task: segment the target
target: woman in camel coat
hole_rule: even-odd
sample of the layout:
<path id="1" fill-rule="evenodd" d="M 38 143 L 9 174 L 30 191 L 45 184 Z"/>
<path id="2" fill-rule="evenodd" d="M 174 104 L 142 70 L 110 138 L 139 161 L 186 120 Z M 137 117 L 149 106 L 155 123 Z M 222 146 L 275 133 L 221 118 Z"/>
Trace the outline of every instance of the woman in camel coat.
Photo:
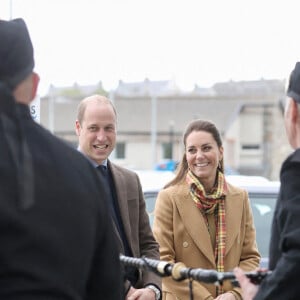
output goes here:
<path id="1" fill-rule="evenodd" d="M 184 141 L 185 151 L 176 176 L 159 194 L 156 203 L 153 229 L 155 237 L 160 246 L 160 259 L 173 263 L 182 262 L 187 267 L 214 270 L 221 272 L 232 271 L 234 267 L 239 266 L 246 271 L 255 270 L 259 265 L 260 256 L 257 249 L 254 224 L 247 192 L 226 182 L 223 164 L 223 149 L 220 135 L 214 124 L 208 121 L 196 120 L 189 124 L 184 135 Z M 194 281 L 192 287 L 194 299 L 201 300 L 221 299 L 226 300 L 242 299 L 240 289 L 226 286 L 218 287 L 212 284 L 206 284 L 202 282 Z M 171 277 L 164 277 L 163 282 L 163 300 L 189 300 L 189 285 L 188 280 L 176 281 Z"/>

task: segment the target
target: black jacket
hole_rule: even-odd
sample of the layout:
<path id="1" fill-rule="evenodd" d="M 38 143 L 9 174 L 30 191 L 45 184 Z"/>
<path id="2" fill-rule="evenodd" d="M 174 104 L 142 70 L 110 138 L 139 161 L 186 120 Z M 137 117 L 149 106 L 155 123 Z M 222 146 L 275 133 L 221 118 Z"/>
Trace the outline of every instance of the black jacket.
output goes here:
<path id="1" fill-rule="evenodd" d="M 63 300 L 121 299 L 122 285 L 120 270 L 119 255 L 113 235 L 111 221 L 108 217 L 107 209 L 103 196 L 104 192 L 95 170 L 83 156 L 50 133 L 32 120 L 27 106 L 19 105 L 21 112 L 21 125 L 32 157 L 33 169 L 34 196 L 29 207 L 25 208 L 20 205 L 15 165 L 12 159 L 12 155 L 4 136 L 3 122 L 0 122 L 0 299 L 13 300 L 32 300 L 36 299 L 51 300 Z"/>
<path id="2" fill-rule="evenodd" d="M 273 220 L 270 248 L 269 263 L 269 268 L 273 271 L 271 275 L 264 280 L 261 285 L 258 293 L 254 299 L 287 300 L 297 300 L 300 296 L 300 286 L 299 282 L 300 274 L 300 149 L 297 149 L 293 154 L 289 156 L 283 164 L 280 175 L 281 187 Z"/>

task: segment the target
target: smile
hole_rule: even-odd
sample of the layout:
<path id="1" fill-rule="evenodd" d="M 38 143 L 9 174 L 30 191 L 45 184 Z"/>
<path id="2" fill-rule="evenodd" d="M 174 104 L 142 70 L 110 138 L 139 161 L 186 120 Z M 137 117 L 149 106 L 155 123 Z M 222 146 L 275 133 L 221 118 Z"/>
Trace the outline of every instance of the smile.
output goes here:
<path id="1" fill-rule="evenodd" d="M 195 165 L 197 166 L 195 167 L 205 167 L 209 165 L 209 163 L 200 163 Z"/>
<path id="2" fill-rule="evenodd" d="M 93 147 L 96 149 L 104 150 L 104 149 L 108 148 L 108 145 L 94 145 Z"/>

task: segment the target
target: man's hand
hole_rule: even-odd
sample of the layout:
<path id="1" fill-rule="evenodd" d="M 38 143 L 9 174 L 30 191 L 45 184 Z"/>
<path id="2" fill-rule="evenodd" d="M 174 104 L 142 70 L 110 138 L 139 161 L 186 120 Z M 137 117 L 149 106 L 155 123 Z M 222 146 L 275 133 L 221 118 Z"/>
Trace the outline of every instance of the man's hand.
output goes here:
<path id="1" fill-rule="evenodd" d="M 148 288 L 134 289 L 136 288 L 131 287 L 127 294 L 126 299 L 127 300 L 155 300 L 155 292 L 152 290 Z"/>
<path id="2" fill-rule="evenodd" d="M 256 295 L 259 288 L 259 286 L 252 283 L 251 283 L 249 278 L 247 278 L 242 269 L 241 269 L 237 267 L 237 268 L 234 269 L 234 273 L 242 289 L 243 300 L 252 300 L 255 296 Z"/>

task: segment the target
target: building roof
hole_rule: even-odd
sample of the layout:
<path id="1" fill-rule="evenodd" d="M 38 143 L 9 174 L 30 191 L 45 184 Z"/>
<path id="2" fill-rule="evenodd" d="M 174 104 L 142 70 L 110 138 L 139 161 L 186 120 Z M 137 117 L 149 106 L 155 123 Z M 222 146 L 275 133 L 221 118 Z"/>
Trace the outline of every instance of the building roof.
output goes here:
<path id="1" fill-rule="evenodd" d="M 141 82 L 133 82 L 127 83 L 120 80 L 118 86 L 114 92 L 117 95 L 125 97 L 131 97 L 156 95 L 163 96 L 169 95 L 178 94 L 180 91 L 176 84 L 173 80 L 151 81 L 147 78 Z"/>
<path id="2" fill-rule="evenodd" d="M 77 83 L 75 83 L 71 86 L 63 86 L 57 87 L 53 85 L 50 85 L 48 93 L 48 96 L 55 97 L 86 97 L 96 93 L 105 92 L 101 81 L 100 80 L 98 84 L 88 85 L 80 85 Z"/>
<path id="3" fill-rule="evenodd" d="M 147 79 L 142 82 L 128 83 L 120 82 L 118 87 L 113 93 L 112 97 L 118 113 L 118 129 L 119 133 L 149 134 L 154 126 L 161 134 L 181 133 L 185 127 L 192 119 L 200 118 L 213 121 L 221 132 L 224 134 L 239 114 L 242 108 L 249 106 L 278 105 L 280 99 L 284 94 L 284 82 L 280 80 L 274 80 L 250 81 L 217 83 L 212 87 L 201 92 L 193 92 L 184 94 L 180 92 L 176 93 L 177 87 L 173 81 L 150 81 Z M 74 131 L 74 124 L 76 117 L 77 106 L 83 97 L 77 96 L 54 96 L 52 94 L 48 96 L 48 104 L 42 102 L 43 111 L 48 111 L 47 115 L 41 115 L 41 123 L 46 127 L 51 123 L 55 132 L 59 132 Z M 91 86 L 75 86 L 83 93 L 87 93 L 84 97 L 93 94 L 97 85 Z M 156 124 L 152 123 L 153 109 L 156 109 Z M 61 87 L 51 90 L 57 94 L 65 88 Z M 47 108 L 53 99 L 54 103 L 52 109 Z M 100 87 L 103 87 L 100 81 Z"/>

